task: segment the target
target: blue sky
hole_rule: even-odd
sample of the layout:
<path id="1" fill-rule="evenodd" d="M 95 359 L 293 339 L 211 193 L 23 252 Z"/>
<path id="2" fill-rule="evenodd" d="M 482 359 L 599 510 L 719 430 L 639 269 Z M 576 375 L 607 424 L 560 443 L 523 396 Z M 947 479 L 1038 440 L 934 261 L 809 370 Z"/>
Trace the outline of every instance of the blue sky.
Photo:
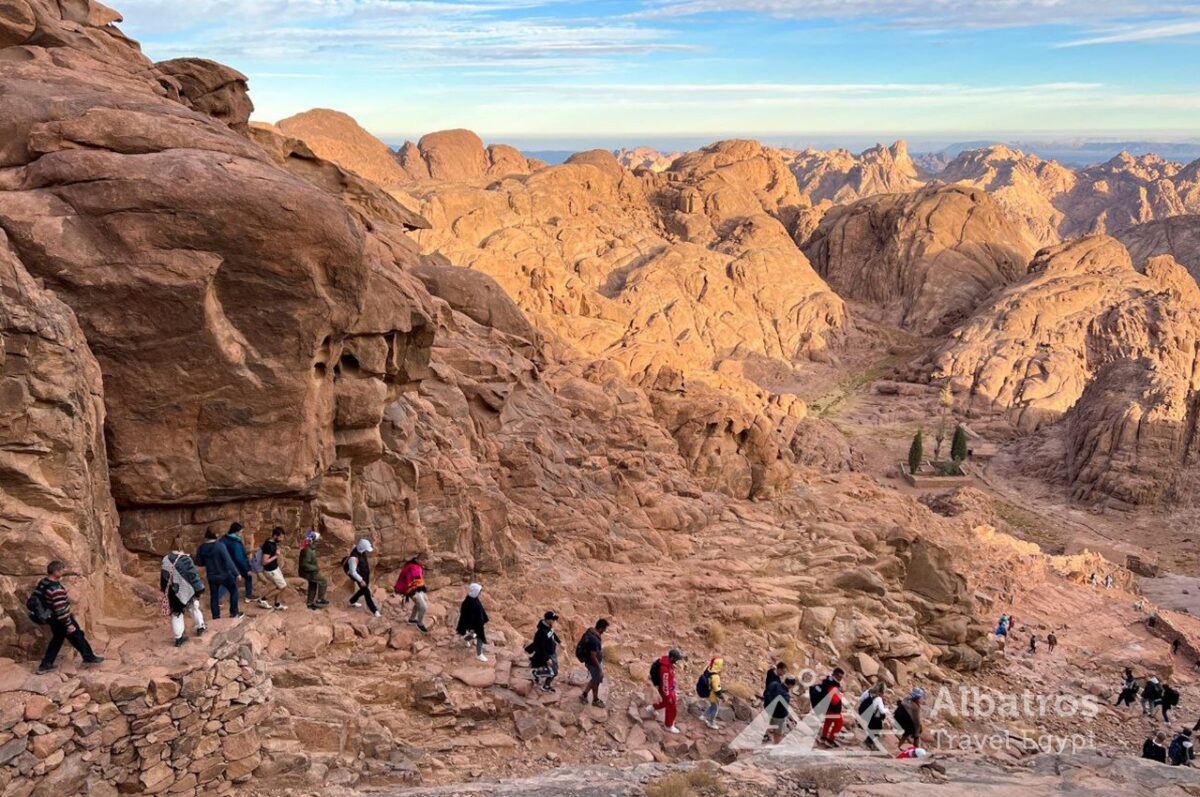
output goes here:
<path id="1" fill-rule="evenodd" d="M 861 141 L 902 136 L 928 140 L 1075 136 L 1177 139 L 1200 137 L 1200 0 L 581 0 L 556 3 L 510 0 L 110 0 L 126 17 L 122 27 L 155 60 L 192 54 L 217 59 L 248 74 L 258 119 L 272 121 L 311 107 L 330 107 L 349 112 L 374 133 L 392 142 L 442 128 L 468 127 L 490 140 L 533 146 L 697 142 L 738 135 L 778 141 Z"/>

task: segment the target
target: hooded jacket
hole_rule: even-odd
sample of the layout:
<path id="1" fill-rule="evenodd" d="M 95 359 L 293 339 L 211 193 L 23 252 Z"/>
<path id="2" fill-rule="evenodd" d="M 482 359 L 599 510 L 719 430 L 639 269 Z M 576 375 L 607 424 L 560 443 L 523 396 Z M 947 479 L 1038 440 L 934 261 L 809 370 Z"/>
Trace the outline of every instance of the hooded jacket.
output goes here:
<path id="1" fill-rule="evenodd" d="M 239 575 L 244 576 L 250 572 L 250 564 L 244 544 L 239 533 L 233 532 L 229 532 L 221 537 L 219 541 L 225 546 L 236 569 Z"/>
<path id="2" fill-rule="evenodd" d="M 239 573 L 229 553 L 228 547 L 217 540 L 208 540 L 199 546 L 193 559 L 196 564 L 205 568 L 207 578 L 211 582 L 219 582 L 235 580 Z"/>
<path id="3" fill-rule="evenodd" d="M 660 691 L 663 697 L 671 701 L 676 700 L 677 694 L 675 664 L 671 659 L 669 655 L 664 655 L 660 660 L 660 666 L 661 684 Z"/>
<path id="4" fill-rule="evenodd" d="M 367 539 L 361 539 L 346 559 L 346 573 L 354 582 L 362 586 L 367 586 L 370 582 L 370 569 L 369 554 L 373 551 L 373 547 Z"/>
<path id="5" fill-rule="evenodd" d="M 530 666 L 534 668 L 545 667 L 556 653 L 559 640 L 554 630 L 546 620 L 542 619 L 538 624 L 533 640 L 526 649 L 530 656 Z"/>
<path id="6" fill-rule="evenodd" d="M 479 597 L 482 590 L 481 585 L 472 584 L 469 589 L 469 593 L 464 599 L 460 608 L 460 614 L 457 629 L 458 635 L 464 635 L 468 632 L 474 632 L 477 638 L 486 642 L 485 631 L 485 626 L 488 622 L 488 615 Z"/>
<path id="7" fill-rule="evenodd" d="M 720 657 L 716 657 L 709 663 L 708 672 L 710 673 L 709 682 L 710 691 L 707 699 L 711 703 L 717 703 L 721 698 L 721 679 L 720 674 L 723 669 L 723 659 Z"/>
<path id="8" fill-rule="evenodd" d="M 306 539 L 301 548 L 299 556 L 298 567 L 298 571 L 299 575 L 307 580 L 312 581 L 320 577 L 320 569 L 314 541 Z"/>

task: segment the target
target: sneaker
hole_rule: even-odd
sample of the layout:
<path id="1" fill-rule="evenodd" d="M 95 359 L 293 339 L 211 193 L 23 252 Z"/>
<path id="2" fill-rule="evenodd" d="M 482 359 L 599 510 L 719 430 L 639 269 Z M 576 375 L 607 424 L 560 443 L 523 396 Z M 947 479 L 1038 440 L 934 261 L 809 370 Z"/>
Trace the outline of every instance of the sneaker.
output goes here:
<path id="1" fill-rule="evenodd" d="M 184 645 L 188 641 L 188 637 L 185 635 L 175 639 L 174 644 L 175 647 L 180 647 Z"/>
<path id="2" fill-rule="evenodd" d="M 286 610 L 287 606 L 277 601 L 274 605 L 274 610 L 280 611 L 282 610 Z"/>
<path id="3" fill-rule="evenodd" d="M 257 600 L 257 604 L 260 608 L 267 609 L 271 609 L 271 604 L 265 599 L 261 598 Z"/>
<path id="4" fill-rule="evenodd" d="M 318 610 L 319 606 L 309 603 L 311 604 L 307 604 L 307 608 L 311 610 Z"/>
<path id="5" fill-rule="evenodd" d="M 40 666 L 37 670 L 37 674 L 47 674 L 55 671 L 58 669 L 56 664 L 52 664 L 50 665 L 44 665 Z"/>
<path id="6" fill-rule="evenodd" d="M 542 692 L 557 692 L 554 686 L 548 683 L 541 685 Z"/>
<path id="7" fill-rule="evenodd" d="M 677 726 L 673 725 L 666 728 L 667 732 L 674 734 L 681 734 L 681 730 Z"/>
<path id="8" fill-rule="evenodd" d="M 206 625 L 202 625 L 194 629 L 194 634 L 197 636 L 201 636 L 208 630 Z"/>
<path id="9" fill-rule="evenodd" d="M 648 704 L 643 708 L 647 716 L 655 716 L 656 712 L 655 708 L 652 704 Z"/>
<path id="10" fill-rule="evenodd" d="M 357 602 L 349 602 L 349 606 L 355 608 L 361 608 L 361 603 Z"/>
<path id="11" fill-rule="evenodd" d="M 382 615 L 380 611 L 376 610 L 373 614 L 374 617 L 381 617 Z"/>
<path id="12" fill-rule="evenodd" d="M 84 666 L 96 666 L 104 662 L 106 658 L 98 656 L 94 656 L 93 658 L 82 661 Z"/>
<path id="13" fill-rule="evenodd" d="M 488 657 L 484 654 L 478 654 L 476 657 L 477 660 L 481 662 L 488 662 Z"/>
<path id="14" fill-rule="evenodd" d="M 327 606 L 331 604 L 329 600 L 321 598 L 316 601 L 317 606 Z"/>
<path id="15" fill-rule="evenodd" d="M 406 622 L 410 624 L 418 624 L 418 623 L 415 619 L 411 618 L 409 618 Z"/>
<path id="16" fill-rule="evenodd" d="M 423 633 L 429 633 L 429 628 L 423 624 L 417 622 L 417 628 Z"/>
<path id="17" fill-rule="evenodd" d="M 599 708 L 606 708 L 606 703 L 601 699 L 597 698 L 592 701 L 592 706 Z"/>
<path id="18" fill-rule="evenodd" d="M 240 611 L 235 614 L 231 615 L 231 619 L 238 619 L 244 617 L 245 615 L 244 613 Z"/>

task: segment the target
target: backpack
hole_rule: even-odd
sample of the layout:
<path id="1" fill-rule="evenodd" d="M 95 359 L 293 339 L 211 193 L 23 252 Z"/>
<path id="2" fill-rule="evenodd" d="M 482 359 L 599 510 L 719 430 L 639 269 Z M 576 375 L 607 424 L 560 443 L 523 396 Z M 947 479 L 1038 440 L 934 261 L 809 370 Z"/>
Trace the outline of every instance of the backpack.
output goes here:
<path id="1" fill-rule="evenodd" d="M 711 672 L 706 668 L 697 681 L 696 687 L 697 695 L 702 698 L 708 698 L 711 693 Z"/>
<path id="2" fill-rule="evenodd" d="M 657 687 L 662 687 L 663 684 L 661 668 L 661 659 L 657 659 L 650 665 L 649 677 L 652 684 Z"/>
<path id="3" fill-rule="evenodd" d="M 1185 746 L 1185 737 L 1181 735 L 1176 735 L 1170 744 L 1168 751 L 1168 759 L 1172 765 L 1181 765 L 1187 762 L 1187 750 Z"/>
<path id="4" fill-rule="evenodd" d="M 256 550 L 250 561 L 250 570 L 254 573 L 264 573 L 263 554 L 261 548 Z"/>
<path id="5" fill-rule="evenodd" d="M 813 684 L 808 687 L 808 696 L 812 707 L 814 711 L 824 698 L 826 693 L 826 684 L 824 681 L 818 684 Z"/>
<path id="6" fill-rule="evenodd" d="M 874 695 L 868 694 L 859 703 L 857 712 L 859 716 L 865 716 L 870 709 L 874 701 Z"/>
<path id="7" fill-rule="evenodd" d="M 349 577 L 349 560 L 356 554 L 353 552 L 345 557 L 341 560 L 341 567 L 344 573 Z"/>
<path id="8" fill-rule="evenodd" d="M 53 615 L 51 609 L 46 603 L 40 590 L 35 588 L 27 598 L 26 606 L 29 618 L 34 623 L 38 625 L 47 625 Z"/>
<path id="9" fill-rule="evenodd" d="M 592 630 L 589 627 L 580 638 L 576 645 L 575 654 L 578 661 L 585 664 L 590 663 L 591 659 L 589 654 L 589 650 L 585 643 L 589 636 L 593 634 Z"/>

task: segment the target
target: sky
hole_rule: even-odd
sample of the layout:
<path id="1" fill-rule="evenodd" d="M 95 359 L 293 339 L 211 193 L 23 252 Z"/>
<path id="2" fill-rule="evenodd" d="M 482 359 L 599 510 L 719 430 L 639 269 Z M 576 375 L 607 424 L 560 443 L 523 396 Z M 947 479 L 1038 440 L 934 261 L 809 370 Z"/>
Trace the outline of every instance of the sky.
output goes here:
<path id="1" fill-rule="evenodd" d="M 689 146 L 724 137 L 754 137 L 778 143 L 887 140 L 902 136 L 929 141 L 1074 137 L 1200 140 L 1200 0 L 579 0 L 555 3 L 515 0 L 109 0 L 125 17 L 121 26 L 155 60 L 186 56 L 208 56 L 247 74 L 258 120 L 273 121 L 315 106 L 343 110 L 390 144 L 448 127 L 470 127 L 486 139 L 532 148 L 649 144 Z"/>

